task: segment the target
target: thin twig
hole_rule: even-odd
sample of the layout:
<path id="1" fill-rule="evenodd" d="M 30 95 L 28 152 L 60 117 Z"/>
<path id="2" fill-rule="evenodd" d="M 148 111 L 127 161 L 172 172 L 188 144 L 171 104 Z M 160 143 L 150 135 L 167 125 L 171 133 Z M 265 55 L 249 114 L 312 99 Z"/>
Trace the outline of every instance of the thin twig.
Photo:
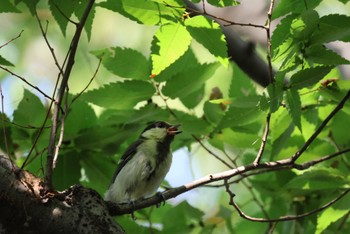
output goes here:
<path id="1" fill-rule="evenodd" d="M 48 40 L 47 35 L 48 21 L 45 29 L 46 30 L 44 30 L 38 15 L 36 11 L 35 13 L 35 16 L 38 22 L 39 27 L 41 31 L 43 37 L 48 47 L 55 62 L 56 67 L 57 67 L 60 72 L 61 75 L 63 75 L 63 70 L 59 63 L 54 51 L 54 49 L 51 45 Z"/>
<path id="2" fill-rule="evenodd" d="M 74 102 L 86 91 L 91 84 L 92 82 L 95 78 L 99 70 L 100 66 L 102 62 L 102 58 L 100 58 L 96 69 L 92 77 L 88 83 L 83 89 L 83 90 L 74 97 L 73 97 L 71 102 L 69 106 L 71 106 L 73 103 Z"/>
<path id="3" fill-rule="evenodd" d="M 207 152 L 218 160 L 232 170 L 233 166 L 229 164 L 224 160 L 212 151 L 206 146 L 203 143 L 199 138 L 192 134 L 192 137 L 200 144 L 202 148 L 206 150 Z"/>
<path id="4" fill-rule="evenodd" d="M 342 198 L 348 193 L 350 192 L 350 189 L 347 189 L 337 197 L 322 206 L 308 212 L 298 215 L 289 215 L 278 217 L 280 218 L 271 219 L 257 218 L 246 215 L 234 201 L 233 196 L 230 195 L 230 205 L 232 205 L 237 211 L 241 217 L 250 221 L 257 222 L 277 222 L 294 220 L 303 218 L 310 215 L 317 213 L 329 207 L 334 204 Z"/>
<path id="5" fill-rule="evenodd" d="M 21 30 L 21 32 L 19 33 L 20 34 L 15 37 L 11 39 L 7 42 L 0 46 L 0 49 L 6 46 L 12 42 L 13 41 L 19 38 L 20 36 L 21 38 L 21 36 L 24 31 L 25 30 Z"/>
<path id="6" fill-rule="evenodd" d="M 52 101 L 56 101 L 54 99 L 42 91 L 41 89 L 27 81 L 25 78 L 20 76 L 16 74 L 10 70 L 0 65 L 0 69 L 1 69 L 16 77 L 20 79 L 25 83 L 39 92 L 45 97 Z"/>
<path id="7" fill-rule="evenodd" d="M 2 126 L 4 139 L 4 142 L 7 155 L 11 163 L 12 168 L 14 168 L 14 164 L 12 160 L 12 158 L 10 154 L 8 143 L 6 131 L 5 120 L 5 113 L 4 102 L 4 98 L 2 90 L 2 86 L 0 82 L 0 87 L 1 105 L 1 113 L 2 119 L 1 117 L 2 122 Z"/>
<path id="8" fill-rule="evenodd" d="M 261 143 L 260 148 L 256 157 L 253 163 L 253 164 L 257 166 L 260 162 L 262 155 L 263 155 L 269 132 L 270 124 L 270 119 L 271 115 L 269 112 L 266 118 L 266 123 L 264 133 L 262 138 L 262 142 Z"/>
<path id="9" fill-rule="evenodd" d="M 294 163 L 316 138 L 321 132 L 323 129 L 328 123 L 343 107 L 346 101 L 349 99 L 350 95 L 350 89 L 341 101 L 340 101 L 336 107 L 327 117 L 321 124 L 317 129 L 309 138 L 306 142 L 291 158 Z"/>
<path id="10" fill-rule="evenodd" d="M 270 83 L 273 83 L 273 71 L 271 57 L 271 29 L 272 13 L 274 5 L 274 0 L 271 0 L 270 2 L 270 6 L 267 15 L 267 24 L 265 28 L 266 28 L 267 40 L 267 57 L 269 70 L 270 76 Z"/>
<path id="11" fill-rule="evenodd" d="M 58 92 L 57 99 L 55 103 L 52 120 L 52 126 L 51 130 L 47 156 L 45 181 L 47 191 L 53 191 L 52 181 L 53 165 L 55 147 L 56 142 L 58 126 L 60 118 L 59 112 L 68 83 L 69 78 L 75 61 L 75 57 L 80 38 L 83 28 L 93 6 L 96 0 L 90 0 L 84 12 L 80 22 L 76 26 L 76 30 L 71 43 L 67 63 Z"/>

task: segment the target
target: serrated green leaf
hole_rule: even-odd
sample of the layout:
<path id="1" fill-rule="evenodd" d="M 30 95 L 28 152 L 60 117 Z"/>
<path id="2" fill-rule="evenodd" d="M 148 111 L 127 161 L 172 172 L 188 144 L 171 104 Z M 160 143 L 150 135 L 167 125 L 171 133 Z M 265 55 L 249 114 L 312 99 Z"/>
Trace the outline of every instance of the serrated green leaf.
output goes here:
<path id="1" fill-rule="evenodd" d="M 318 30 L 314 33 L 310 39 L 310 43 L 313 44 L 320 43 L 324 43 L 339 40 L 339 41 L 350 42 L 350 17 L 346 15 L 333 14 L 331 15 L 327 15 L 320 18 L 318 26 Z"/>
<path id="2" fill-rule="evenodd" d="M 332 65 L 349 64 L 350 62 L 333 51 L 326 48 L 325 46 L 316 44 L 307 48 L 306 48 L 304 57 L 309 61 L 314 63 L 328 65 Z"/>
<path id="3" fill-rule="evenodd" d="M 131 80 L 132 81 L 127 81 L 108 84 L 98 89 L 92 90 L 85 93 L 81 96 L 81 99 L 94 104 L 105 108 L 116 109 L 132 109 L 138 102 L 150 99 L 155 92 L 153 85 L 145 81 Z"/>
<path id="4" fill-rule="evenodd" d="M 287 109 L 292 118 L 294 124 L 298 127 L 300 131 L 302 131 L 301 120 L 301 102 L 299 94 L 297 89 L 290 89 L 286 91 L 286 103 Z"/>
<path id="5" fill-rule="evenodd" d="M 269 99 L 268 104 L 269 102 L 270 113 L 273 113 L 278 110 L 281 105 L 283 97 L 283 89 L 284 89 L 283 85 L 285 74 L 284 72 L 277 72 L 275 76 L 275 82 L 268 85 L 267 90 L 269 95 Z"/>
<path id="6" fill-rule="evenodd" d="M 184 12 L 185 8 L 181 7 L 168 7 L 164 1 L 160 2 L 151 1 L 143 0 L 124 0 L 120 1 L 109 0 L 99 3 L 98 6 L 117 12 L 128 18 L 141 24 L 150 25 L 160 25 L 165 24 L 169 22 L 175 22 L 182 17 Z"/>
<path id="7" fill-rule="evenodd" d="M 13 64 L 6 59 L 0 55 L 0 64 L 6 66 L 14 66 L 14 64 Z"/>
<path id="8" fill-rule="evenodd" d="M 333 189 L 337 189 L 347 187 L 349 181 L 341 175 L 338 170 L 333 169 L 319 168 L 315 168 L 300 175 L 296 177 L 286 184 L 286 188 L 292 188 L 306 190 L 316 190 Z"/>
<path id="9" fill-rule="evenodd" d="M 196 16 L 185 21 L 185 25 L 188 31 L 195 40 L 201 44 L 212 54 L 225 66 L 228 67 L 227 48 L 226 41 L 219 24 L 214 21 L 207 18 L 203 16 Z"/>
<path id="10" fill-rule="evenodd" d="M 274 55 L 274 53 L 277 53 L 273 51 L 275 50 L 285 41 L 291 36 L 290 33 L 291 24 L 296 17 L 296 15 L 292 14 L 293 15 L 289 15 L 282 19 L 278 25 L 276 27 L 272 34 L 271 41 L 271 49 Z"/>
<path id="11" fill-rule="evenodd" d="M 198 65 L 183 72 L 181 72 L 173 77 L 172 79 L 168 80 L 165 86 L 162 90 L 163 94 L 172 98 L 180 98 L 186 106 L 193 107 L 201 101 L 201 96 L 203 93 L 203 88 L 205 83 L 208 79 L 212 77 L 217 68 L 220 66 L 219 63 L 212 63 L 210 64 Z M 196 98 L 195 100 L 189 100 L 188 98 L 189 94 L 192 98 Z M 199 95 L 197 99 L 196 96 Z"/>
<path id="12" fill-rule="evenodd" d="M 31 14 L 34 16 L 36 11 L 36 7 L 39 2 L 39 0 L 21 0 L 21 2 L 25 3 L 25 4 L 28 8 Z M 19 3 L 17 2 L 19 1 L 15 1 L 15 4 Z"/>
<path id="13" fill-rule="evenodd" d="M 13 115 L 14 119 L 14 122 L 20 125 L 25 126 L 32 126 L 39 127 L 43 124 L 44 118 L 45 120 L 47 110 L 45 108 L 38 97 L 26 89 L 24 89 L 24 92 L 23 97 Z"/>
<path id="14" fill-rule="evenodd" d="M 263 116 L 263 112 L 258 108 L 261 96 L 253 96 L 241 97 L 232 99 L 232 103 L 229 108 L 225 115 L 220 122 L 218 126 L 219 129 L 230 127 L 234 127 L 247 125 L 257 121 L 261 120 Z"/>
<path id="15" fill-rule="evenodd" d="M 97 117 L 94 111 L 91 106 L 87 103 L 82 101 L 78 99 L 71 105 L 70 110 L 66 118 L 64 123 L 65 127 L 65 140 L 70 139 L 76 137 L 76 136 L 81 130 L 86 129 L 92 127 L 97 124 Z"/>
<path id="16" fill-rule="evenodd" d="M 318 25 L 319 17 L 317 12 L 313 10 L 307 10 L 302 13 L 300 18 L 298 18 L 294 19 L 291 25 L 291 33 L 293 37 L 299 40 L 305 40 L 309 39 L 310 35 L 314 32 Z"/>
<path id="17" fill-rule="evenodd" d="M 295 89 L 299 89 L 311 86 L 315 84 L 323 78 L 332 70 L 332 66 L 317 66 L 319 67 L 314 67 L 302 70 L 296 73 L 291 77 L 290 82 L 291 87 Z"/>
<path id="18" fill-rule="evenodd" d="M 66 19 L 71 17 L 77 4 L 78 4 L 78 0 L 72 0 L 69 5 L 66 2 L 58 0 L 49 0 L 48 2 L 50 9 L 51 12 L 54 18 L 58 24 L 64 36 L 65 34 L 66 36 L 66 29 L 69 22 L 69 21 Z"/>
<path id="19" fill-rule="evenodd" d="M 77 151 L 68 151 L 70 152 L 65 152 L 60 154 L 57 161 L 56 167 L 53 174 L 53 180 L 55 188 L 62 191 L 63 190 L 75 184 L 78 184 L 81 176 L 80 173 L 81 169 L 79 161 L 79 155 Z"/>
<path id="20" fill-rule="evenodd" d="M 152 43 L 152 52 L 151 56 L 152 60 L 152 74 L 156 75 L 168 67 L 183 55 L 189 48 L 191 41 L 191 37 L 189 33 L 184 26 L 179 23 L 175 24 L 168 24 L 160 27 L 154 36 Z"/>
<path id="21" fill-rule="evenodd" d="M 281 0 L 274 10 L 273 9 L 272 19 L 276 19 L 287 14 L 292 13 L 300 14 L 301 13 L 308 9 L 313 9 L 317 6 L 319 5 L 322 0 L 310 0 L 306 2 L 297 0 Z"/>
<path id="22" fill-rule="evenodd" d="M 2 0 L 0 6 L 0 13 L 9 12 L 18 13 L 22 12 L 16 8 L 9 0 Z"/>
<path id="23" fill-rule="evenodd" d="M 95 16 L 95 8 L 96 8 L 95 4 L 94 4 L 91 9 L 84 25 L 84 29 L 87 35 L 89 41 L 91 38 L 91 32 L 92 28 L 93 20 Z M 89 3 L 89 1 L 80 1 L 76 8 L 74 10 L 74 14 L 79 18 L 77 19 L 81 20 L 84 14 Z"/>
<path id="24" fill-rule="evenodd" d="M 173 110 L 174 114 L 175 113 L 183 131 L 184 132 L 180 135 L 184 134 L 191 135 L 191 134 L 200 135 L 205 135 L 209 133 L 212 129 L 208 122 L 204 120 L 193 115 L 188 114 L 180 111 Z"/>
<path id="25" fill-rule="evenodd" d="M 233 77 L 232 77 L 230 86 L 229 91 L 229 97 L 235 98 L 236 97 L 244 97 L 248 95 L 252 95 L 256 94 L 256 87 L 246 73 L 241 70 L 240 67 L 235 64 L 233 64 Z"/>
<path id="26" fill-rule="evenodd" d="M 145 58 L 141 53 L 133 49 L 116 47 L 115 48 L 105 49 L 97 51 L 93 51 L 92 54 L 99 58 L 102 58 L 102 64 L 110 71 L 114 74 L 126 78 L 130 78 L 138 80 L 148 80 L 151 72 L 150 65 L 150 61 Z"/>
<path id="27" fill-rule="evenodd" d="M 223 110 L 221 105 L 214 104 L 208 101 L 206 102 L 205 103 L 203 109 L 206 119 L 213 124 L 217 124 L 221 119 L 224 115 L 224 110 Z"/>
<path id="28" fill-rule="evenodd" d="M 196 57 L 192 50 L 188 49 L 183 55 L 168 67 L 162 71 L 159 75 L 155 76 L 155 81 L 159 82 L 168 80 L 170 79 L 175 75 L 179 73 L 194 67 L 197 66 L 198 62 Z"/>
<path id="29" fill-rule="evenodd" d="M 316 234 L 320 234 L 331 224 L 337 221 L 346 215 L 349 211 L 350 206 L 349 208 L 350 201 L 349 196 L 346 196 L 339 201 L 326 209 L 318 215 L 317 222 L 317 229 L 315 233 Z"/>

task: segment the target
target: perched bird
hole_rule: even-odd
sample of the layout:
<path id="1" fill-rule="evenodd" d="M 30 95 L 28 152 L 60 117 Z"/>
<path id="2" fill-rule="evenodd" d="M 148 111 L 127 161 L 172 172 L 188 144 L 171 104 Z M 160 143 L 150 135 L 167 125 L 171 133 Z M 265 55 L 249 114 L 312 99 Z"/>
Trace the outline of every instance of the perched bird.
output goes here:
<path id="1" fill-rule="evenodd" d="M 131 202 L 141 198 L 145 198 L 155 194 L 160 185 L 170 168 L 172 160 L 172 154 L 170 149 L 170 145 L 173 140 L 175 135 L 182 132 L 178 129 L 179 125 L 171 125 L 168 123 L 161 121 L 156 121 L 145 128 L 141 134 L 138 140 L 130 145 L 122 156 L 119 162 L 111 184 L 105 196 L 105 201 L 113 201 L 118 203 L 127 202 Z"/>

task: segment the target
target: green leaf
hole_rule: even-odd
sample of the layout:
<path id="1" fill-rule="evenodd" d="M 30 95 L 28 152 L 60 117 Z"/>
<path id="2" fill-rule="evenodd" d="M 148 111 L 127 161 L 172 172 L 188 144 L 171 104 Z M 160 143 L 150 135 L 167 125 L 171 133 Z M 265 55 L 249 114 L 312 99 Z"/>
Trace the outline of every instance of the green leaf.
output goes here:
<path id="1" fill-rule="evenodd" d="M 327 15 L 320 18 L 318 26 L 318 30 L 314 33 L 310 39 L 310 43 L 313 44 L 320 43 L 324 43 L 339 40 L 339 41 L 350 42 L 350 17 L 346 15 L 333 14 L 331 15 Z"/>
<path id="2" fill-rule="evenodd" d="M 194 67 L 198 65 L 198 62 L 196 57 L 191 48 L 190 48 L 178 59 L 168 67 L 162 71 L 159 75 L 155 76 L 155 80 L 159 82 L 168 80 L 177 74 L 184 71 Z"/>
<path id="3" fill-rule="evenodd" d="M 26 3 L 25 4 L 28 8 L 30 12 L 34 17 L 35 14 L 37 5 L 39 2 L 39 0 L 20 0 L 20 2 Z M 19 0 L 16 0 L 15 3 L 16 5 L 19 1 Z"/>
<path id="4" fill-rule="evenodd" d="M 224 111 L 221 105 L 214 104 L 210 102 L 206 101 L 208 102 L 205 102 L 203 109 L 206 119 L 213 124 L 217 124 L 221 120 L 224 115 Z"/>
<path id="5" fill-rule="evenodd" d="M 333 51 L 328 49 L 325 46 L 317 44 L 306 48 L 304 57 L 309 61 L 320 64 L 328 65 L 332 65 L 349 64 L 350 62 Z"/>
<path id="6" fill-rule="evenodd" d="M 69 19 L 72 15 L 78 3 L 78 0 L 72 0 L 69 5 L 65 2 L 60 0 L 49 0 L 48 2 L 50 9 L 51 12 L 54 18 L 58 24 L 64 36 L 65 34 L 66 36 L 66 29 L 69 22 L 67 18 Z"/>
<path id="7" fill-rule="evenodd" d="M 259 96 L 253 96 L 241 97 L 232 99 L 232 103 L 229 108 L 225 115 L 222 119 L 218 126 L 219 129 L 230 127 L 234 127 L 247 125 L 252 123 L 258 121 L 262 120 L 263 112 L 258 108 L 261 97 Z"/>
<path id="8" fill-rule="evenodd" d="M 330 190 L 348 187 L 348 180 L 341 175 L 338 170 L 333 169 L 329 168 L 314 168 L 296 177 L 286 184 L 286 188 L 291 188 L 305 190 L 325 190 L 330 189 Z"/>
<path id="9" fill-rule="evenodd" d="M 283 82 L 285 74 L 284 72 L 277 72 L 275 76 L 275 82 L 268 85 L 267 89 L 269 96 L 269 100 L 268 100 L 270 111 L 270 113 L 273 113 L 278 110 L 281 105 L 283 97 Z"/>
<path id="10" fill-rule="evenodd" d="M 84 29 L 87 35 L 89 41 L 91 38 L 91 32 L 92 28 L 93 20 L 95 16 L 95 8 L 96 8 L 95 4 L 94 4 L 91 9 L 84 25 Z M 81 20 L 84 14 L 89 3 L 89 1 L 79 1 L 74 11 L 74 13 L 78 18 L 81 22 Z"/>
<path id="11" fill-rule="evenodd" d="M 343 217 L 347 214 L 348 214 L 350 207 L 349 208 L 350 201 L 349 196 L 346 196 L 339 201 L 326 209 L 318 215 L 317 222 L 317 229 L 315 233 L 317 234 L 321 234 L 329 225 L 337 221 Z"/>
<path id="12" fill-rule="evenodd" d="M 108 84 L 98 89 L 92 90 L 85 93 L 81 96 L 81 99 L 99 106 L 107 108 L 116 109 L 133 109 L 136 104 L 142 101 L 150 99 L 155 92 L 153 85 L 145 81 L 131 80 L 132 81 L 117 82 Z"/>
<path id="13" fill-rule="evenodd" d="M 81 183 L 86 186 L 94 189 L 99 192 L 101 196 L 103 196 L 111 182 L 112 177 L 117 165 L 113 163 L 112 159 L 107 157 L 99 153 L 94 154 L 90 151 L 83 151 L 81 154 L 80 161 L 84 174 L 86 177 Z"/>
<path id="14" fill-rule="evenodd" d="M 235 98 L 236 97 L 244 97 L 248 95 L 255 95 L 256 93 L 256 89 L 255 85 L 247 75 L 247 74 L 240 69 L 240 67 L 235 64 L 233 64 L 233 77 L 232 77 L 230 86 L 229 91 L 229 97 Z"/>
<path id="15" fill-rule="evenodd" d="M 296 15 L 292 14 L 293 15 L 289 15 L 282 19 L 280 22 L 276 27 L 272 34 L 271 41 L 271 50 L 273 51 L 277 49 L 280 45 L 290 37 L 290 33 L 291 25 L 293 21 L 296 17 Z"/>
<path id="16" fill-rule="evenodd" d="M 142 0 L 120 0 L 122 1 L 107 0 L 107 1 L 99 3 L 98 6 L 117 12 L 128 18 L 141 24 L 150 25 L 160 25 L 165 24 L 169 22 L 175 22 L 179 20 L 182 16 L 184 12 L 185 8 L 181 7 L 169 7 L 164 4 L 164 2 L 158 3 L 154 1 Z"/>
<path id="17" fill-rule="evenodd" d="M 302 70 L 298 72 L 293 75 L 292 76 L 290 80 L 290 84 L 292 88 L 299 89 L 311 86 L 315 84 L 323 78 L 332 70 L 332 66 L 317 66 L 319 67 L 314 67 Z"/>
<path id="18" fill-rule="evenodd" d="M 78 184 L 81 176 L 80 173 L 80 169 L 81 169 L 79 161 L 79 155 L 77 151 L 70 151 L 68 152 L 60 153 L 59 157 L 58 158 L 56 167 L 53 174 L 53 180 L 55 188 L 59 190 L 63 190 L 75 184 Z"/>
<path id="19" fill-rule="evenodd" d="M 94 111 L 91 106 L 87 103 L 82 101 L 78 98 L 71 106 L 70 110 L 66 118 L 64 123 L 65 127 L 65 139 L 67 139 L 74 138 L 81 130 L 89 128 L 95 126 L 97 123 L 97 117 Z"/>
<path id="20" fill-rule="evenodd" d="M 306 2 L 305 1 L 293 0 L 281 0 L 274 10 L 273 9 L 272 19 L 276 19 L 287 14 L 291 13 L 295 13 L 299 14 L 307 10 L 308 9 L 313 9 L 317 6 L 319 5 L 322 0 L 310 0 Z"/>
<path id="21" fill-rule="evenodd" d="M 208 0 L 208 3 L 211 5 L 218 7 L 224 7 L 235 6 L 241 4 L 237 1 L 235 0 Z"/>
<path id="22" fill-rule="evenodd" d="M 219 63 L 212 63 L 210 64 L 198 65 L 194 67 L 179 73 L 172 78 L 173 79 L 168 80 L 165 86 L 162 90 L 163 94 L 170 97 L 174 99 L 178 97 L 184 104 L 190 108 L 192 108 L 198 104 L 202 99 L 204 91 L 204 85 L 207 80 L 212 77 L 218 67 L 220 66 Z"/>
<path id="23" fill-rule="evenodd" d="M 188 31 L 194 39 L 205 47 L 212 54 L 225 66 L 228 67 L 227 48 L 226 41 L 219 24 L 214 21 L 207 18 L 203 16 L 196 16 L 186 20 L 185 24 Z"/>
<path id="24" fill-rule="evenodd" d="M 116 47 L 114 48 L 106 49 L 90 52 L 98 58 L 102 58 L 102 64 L 110 71 L 114 74 L 126 78 L 130 78 L 138 80 L 145 80 L 149 79 L 149 76 L 151 72 L 150 67 L 150 63 L 141 53 L 133 49 Z"/>
<path id="25" fill-rule="evenodd" d="M 24 89 L 24 92 L 23 97 L 13 115 L 14 119 L 14 122 L 20 125 L 25 126 L 32 126 L 39 127 L 43 124 L 44 118 L 45 120 L 47 110 L 45 108 L 38 97 L 26 89 Z"/>
<path id="26" fill-rule="evenodd" d="M 286 103 L 287 109 L 292 118 L 294 124 L 298 127 L 300 131 L 302 131 L 301 120 L 301 102 L 299 94 L 297 89 L 290 89 L 286 91 Z"/>
<path id="27" fill-rule="evenodd" d="M 20 13 L 21 11 L 16 8 L 9 0 L 2 0 L 0 6 L 0 13 L 9 12 Z"/>
<path id="28" fill-rule="evenodd" d="M 184 132 L 180 135 L 189 135 L 193 134 L 198 135 L 205 135 L 209 133 L 212 129 L 212 128 L 209 124 L 209 123 L 204 120 L 193 115 L 188 114 L 180 111 L 174 111 L 180 124 L 183 131 Z"/>
<path id="29" fill-rule="evenodd" d="M 14 64 L 13 64 L 6 59 L 0 55 L 0 64 L 6 66 L 14 66 Z"/>
<path id="30" fill-rule="evenodd" d="M 161 231 L 164 233 L 190 233 L 192 229 L 191 226 L 192 225 L 199 222 L 204 214 L 199 209 L 195 208 L 190 205 L 185 201 L 170 209 L 163 217 L 163 221 L 164 229 Z M 173 217 L 177 217 L 175 222 L 173 218 Z"/>
<path id="31" fill-rule="evenodd" d="M 155 34 L 152 43 L 152 51 L 151 55 L 153 67 L 152 68 L 152 75 L 157 75 L 158 74 L 173 63 L 183 55 L 188 49 L 191 42 L 191 37 L 189 33 L 184 26 L 179 23 L 177 24 L 168 24 L 161 26 Z"/>
<path id="32" fill-rule="evenodd" d="M 319 19 L 318 13 L 314 10 L 308 10 L 304 12 L 303 12 L 300 18 L 298 18 L 294 19 L 291 25 L 291 33 L 294 37 L 295 38 L 299 40 L 308 40 L 311 34 L 316 30 L 318 25 Z"/>

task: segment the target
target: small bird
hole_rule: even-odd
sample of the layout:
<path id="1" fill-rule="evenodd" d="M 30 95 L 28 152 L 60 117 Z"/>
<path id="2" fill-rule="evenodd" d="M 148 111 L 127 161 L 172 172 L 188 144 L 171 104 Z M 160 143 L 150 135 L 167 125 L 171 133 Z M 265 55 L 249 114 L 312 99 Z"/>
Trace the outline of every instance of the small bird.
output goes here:
<path id="1" fill-rule="evenodd" d="M 182 132 L 178 129 L 180 125 L 172 125 L 163 121 L 156 121 L 146 127 L 141 134 L 138 140 L 130 145 L 122 156 L 119 162 L 110 186 L 105 195 L 105 200 L 119 203 L 132 202 L 142 198 L 146 198 L 155 194 L 170 168 L 172 160 L 172 154 L 170 149 L 170 145 L 174 138 L 174 136 Z"/>

